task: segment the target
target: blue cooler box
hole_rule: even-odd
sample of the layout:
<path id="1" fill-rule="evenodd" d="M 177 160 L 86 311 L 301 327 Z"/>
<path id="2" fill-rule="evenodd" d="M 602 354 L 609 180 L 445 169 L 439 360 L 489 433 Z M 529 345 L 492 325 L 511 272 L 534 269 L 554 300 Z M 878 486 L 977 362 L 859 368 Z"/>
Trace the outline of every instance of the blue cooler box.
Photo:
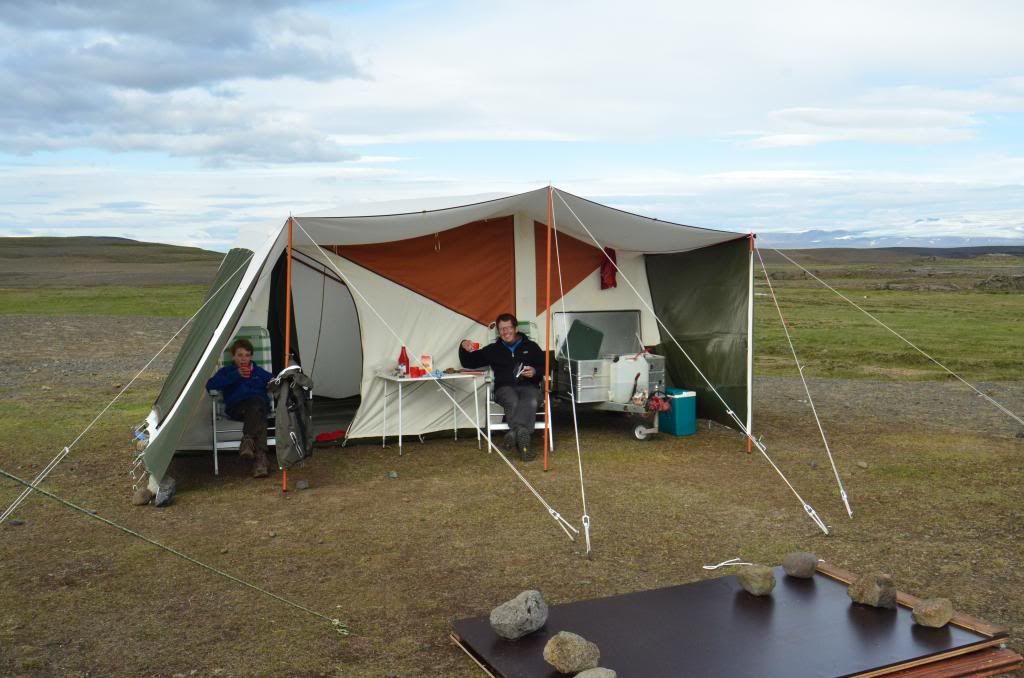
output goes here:
<path id="1" fill-rule="evenodd" d="M 678 436 L 692 435 L 696 433 L 696 392 L 675 388 L 667 388 L 666 392 L 671 408 L 667 411 L 659 414 L 659 432 L 667 433 Z"/>

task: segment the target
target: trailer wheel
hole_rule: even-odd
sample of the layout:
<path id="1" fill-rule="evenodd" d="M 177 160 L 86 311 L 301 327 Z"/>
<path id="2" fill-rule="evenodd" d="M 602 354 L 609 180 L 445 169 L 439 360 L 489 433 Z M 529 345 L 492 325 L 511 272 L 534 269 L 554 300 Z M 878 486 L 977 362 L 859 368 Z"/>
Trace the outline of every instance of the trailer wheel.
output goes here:
<path id="1" fill-rule="evenodd" d="M 634 435 L 636 439 L 641 441 L 646 440 L 648 436 L 647 429 L 644 425 L 640 424 L 634 428 Z"/>

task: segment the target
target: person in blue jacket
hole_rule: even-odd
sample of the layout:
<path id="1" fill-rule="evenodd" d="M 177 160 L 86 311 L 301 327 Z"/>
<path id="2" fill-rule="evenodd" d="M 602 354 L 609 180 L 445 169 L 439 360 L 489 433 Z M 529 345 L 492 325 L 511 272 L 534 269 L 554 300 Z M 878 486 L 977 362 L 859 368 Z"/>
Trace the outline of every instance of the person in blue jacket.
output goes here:
<path id="1" fill-rule="evenodd" d="M 541 391 L 540 386 L 544 369 L 545 353 L 537 344 L 518 331 L 518 320 L 511 314 L 505 313 L 498 316 L 496 325 L 499 336 L 493 343 L 475 350 L 468 338 L 460 343 L 459 356 L 462 366 L 471 369 L 489 367 L 493 370 L 495 400 L 505 412 L 509 430 L 503 442 L 505 450 L 517 449 L 522 460 L 527 463 L 535 458 L 535 453 L 531 450 L 530 442 Z"/>
<path id="2" fill-rule="evenodd" d="M 240 444 L 239 455 L 244 458 L 253 460 L 253 477 L 259 478 L 268 476 L 267 437 L 267 420 L 270 404 L 266 386 L 273 375 L 252 362 L 253 346 L 247 339 L 239 338 L 232 343 L 230 348 L 234 364 L 220 368 L 206 383 L 207 390 L 217 390 L 222 392 L 225 403 L 225 412 L 232 419 L 243 422 L 243 437 Z"/>

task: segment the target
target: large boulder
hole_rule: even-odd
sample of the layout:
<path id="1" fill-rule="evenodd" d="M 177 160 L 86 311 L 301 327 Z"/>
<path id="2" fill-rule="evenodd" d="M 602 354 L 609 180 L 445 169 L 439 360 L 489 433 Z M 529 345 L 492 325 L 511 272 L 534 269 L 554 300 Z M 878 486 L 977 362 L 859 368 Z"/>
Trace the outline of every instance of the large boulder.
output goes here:
<path id="1" fill-rule="evenodd" d="M 550 638 L 543 651 L 543 658 L 558 671 L 564 674 L 575 674 L 590 669 L 597 668 L 600 660 L 600 652 L 597 645 L 574 633 L 562 631 Z"/>
<path id="2" fill-rule="evenodd" d="M 932 598 L 920 600 L 913 608 L 913 616 L 917 624 L 929 627 L 940 628 L 946 625 L 952 618 L 954 614 L 954 610 L 951 601 L 945 598 Z"/>
<path id="3" fill-rule="evenodd" d="M 851 583 L 848 589 L 848 595 L 856 603 L 882 608 L 895 608 L 897 592 L 890 575 L 875 571 L 861 576 Z"/>
<path id="4" fill-rule="evenodd" d="M 788 576 L 799 578 L 813 578 L 818 560 L 816 555 L 806 552 L 791 552 L 784 557 L 782 563 L 784 570 Z"/>
<path id="5" fill-rule="evenodd" d="M 540 592 L 533 590 L 528 590 L 522 592 L 514 598 L 494 608 L 490 614 L 490 624 L 497 634 L 503 638 L 510 640 L 515 640 L 539 629 L 545 624 L 548 614 L 548 608 Z"/>
<path id="6" fill-rule="evenodd" d="M 754 564 L 752 565 L 741 567 L 736 576 L 741 586 L 749 593 L 756 596 L 762 596 L 770 594 L 776 583 L 773 569 L 767 566 Z"/>

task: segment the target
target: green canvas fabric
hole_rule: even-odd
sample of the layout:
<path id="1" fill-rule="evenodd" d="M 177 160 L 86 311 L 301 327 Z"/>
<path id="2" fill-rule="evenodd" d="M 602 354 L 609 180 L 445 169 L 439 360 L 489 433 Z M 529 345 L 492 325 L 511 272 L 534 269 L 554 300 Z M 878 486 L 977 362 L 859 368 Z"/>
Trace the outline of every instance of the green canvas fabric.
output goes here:
<path id="1" fill-rule="evenodd" d="M 654 311 L 741 421 L 747 421 L 747 320 L 749 293 L 749 240 L 744 238 L 687 252 L 646 256 L 648 279 Z M 697 392 L 698 417 L 715 420 L 735 429 L 735 424 L 722 404 L 664 331 L 660 328 L 662 341 L 657 352 L 666 356 L 666 370 L 669 384 Z"/>
<path id="2" fill-rule="evenodd" d="M 218 274 L 204 300 L 205 305 L 192 321 L 191 328 L 164 383 L 163 387 L 154 405 L 162 428 L 161 433 L 146 449 L 143 456 L 147 470 L 158 482 L 162 480 L 190 414 L 203 396 L 203 384 L 182 396 L 178 416 L 166 421 L 167 414 L 182 393 L 192 374 L 198 370 L 202 373 L 212 372 L 219 364 L 221 353 L 213 353 L 200 365 L 203 354 L 223 318 L 253 256 L 252 250 L 237 248 L 229 251 L 222 262 Z M 227 326 L 232 329 L 241 314 L 245 304 L 239 304 Z"/>

